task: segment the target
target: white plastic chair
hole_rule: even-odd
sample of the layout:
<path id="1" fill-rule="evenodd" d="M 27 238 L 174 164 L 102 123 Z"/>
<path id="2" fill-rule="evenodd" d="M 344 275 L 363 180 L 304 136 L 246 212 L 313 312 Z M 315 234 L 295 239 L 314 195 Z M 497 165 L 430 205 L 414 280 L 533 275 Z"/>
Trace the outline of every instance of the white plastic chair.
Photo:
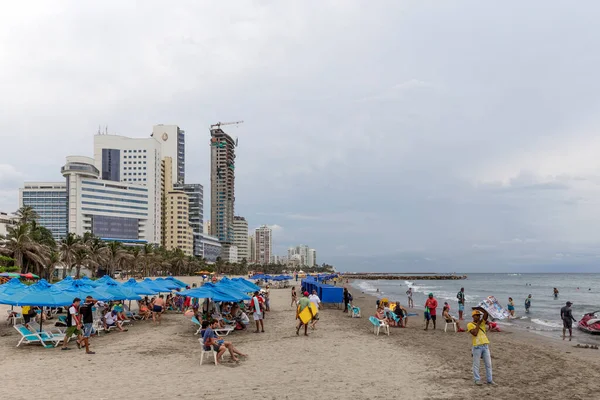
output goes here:
<path id="1" fill-rule="evenodd" d="M 380 320 L 373 316 L 369 317 L 369 319 L 373 325 L 374 327 L 374 332 L 378 337 L 381 328 L 385 329 L 383 330 L 387 333 L 388 337 L 390 333 L 389 329 L 389 325 L 384 321 Z"/>
<path id="2" fill-rule="evenodd" d="M 204 354 L 212 354 L 214 361 L 216 367 L 217 365 L 217 352 L 213 349 L 212 345 L 209 350 L 205 350 L 204 342 L 203 338 L 199 338 L 199 341 L 201 345 L 201 358 L 200 363 L 202 366 Z"/>
<path id="3" fill-rule="evenodd" d="M 446 320 L 444 330 L 445 333 L 447 330 L 448 325 L 453 325 L 454 329 L 454 332 L 457 332 L 457 323 L 452 320 L 450 321 Z"/>

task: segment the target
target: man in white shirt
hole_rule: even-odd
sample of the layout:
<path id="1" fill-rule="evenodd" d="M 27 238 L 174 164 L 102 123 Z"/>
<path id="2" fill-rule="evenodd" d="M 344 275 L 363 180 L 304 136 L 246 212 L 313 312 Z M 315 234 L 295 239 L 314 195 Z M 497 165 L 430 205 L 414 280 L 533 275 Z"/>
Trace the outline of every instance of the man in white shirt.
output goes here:
<path id="1" fill-rule="evenodd" d="M 316 290 L 313 289 L 312 293 L 309 297 L 310 302 L 314 305 L 316 309 L 319 310 L 320 308 L 321 303 L 320 299 L 317 294 Z M 317 323 L 319 319 L 319 315 L 318 311 L 317 312 L 313 318 L 313 322 L 311 326 L 312 329 L 316 329 L 316 323 Z"/>
<path id="2" fill-rule="evenodd" d="M 105 328 L 108 332 L 110 327 L 116 326 L 121 332 L 127 331 L 127 329 L 123 329 L 121 321 L 118 320 L 118 316 L 116 311 L 114 309 L 113 311 L 109 311 L 104 315 Z"/>

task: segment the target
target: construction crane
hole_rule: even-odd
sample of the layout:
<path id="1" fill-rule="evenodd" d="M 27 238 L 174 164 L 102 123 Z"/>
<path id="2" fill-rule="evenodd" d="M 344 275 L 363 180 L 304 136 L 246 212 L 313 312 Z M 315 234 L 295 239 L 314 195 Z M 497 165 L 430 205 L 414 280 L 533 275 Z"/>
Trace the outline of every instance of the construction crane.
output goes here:
<path id="1" fill-rule="evenodd" d="M 219 122 L 210 126 L 211 129 L 215 128 L 220 129 L 221 126 L 230 125 L 237 125 L 245 122 L 243 121 L 237 121 L 233 122 L 227 122 L 225 123 Z"/>

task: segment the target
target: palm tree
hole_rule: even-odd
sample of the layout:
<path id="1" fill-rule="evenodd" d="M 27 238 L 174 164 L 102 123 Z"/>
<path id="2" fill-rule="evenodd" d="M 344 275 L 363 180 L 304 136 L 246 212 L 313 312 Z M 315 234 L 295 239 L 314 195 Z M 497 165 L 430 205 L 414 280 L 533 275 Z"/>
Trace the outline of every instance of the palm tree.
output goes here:
<path id="1" fill-rule="evenodd" d="M 59 248 L 61 256 L 64 266 L 62 273 L 63 280 L 66 276 L 68 270 L 69 275 L 74 263 L 74 259 L 76 250 L 80 247 L 81 243 L 80 238 L 76 235 L 72 233 L 68 233 L 66 237 L 61 240 Z"/>
<path id="2" fill-rule="evenodd" d="M 46 279 L 50 282 L 53 276 L 55 267 L 61 262 L 61 253 L 55 250 L 51 250 L 48 257 L 48 266 L 46 270 Z"/>
<path id="3" fill-rule="evenodd" d="M 24 272 L 23 267 L 30 264 L 42 269 L 50 250 L 45 246 L 36 242 L 32 238 L 30 225 L 26 224 L 19 224 L 13 227 L 9 227 L 7 236 L 2 241 L 3 246 L 0 249 L 0 253 L 11 256 L 14 260 L 14 265 L 19 268 Z"/>
<path id="4" fill-rule="evenodd" d="M 128 262 L 130 269 L 134 271 L 135 273 L 139 272 L 139 268 L 141 265 L 143 269 L 144 256 L 144 252 L 143 254 L 141 247 L 132 247 L 129 252 L 129 257 L 130 255 Z"/>
<path id="5" fill-rule="evenodd" d="M 74 261 L 76 270 L 76 274 L 75 278 L 78 279 L 80 278 L 81 266 L 89 266 L 89 254 L 85 246 L 80 246 L 75 249 L 74 256 Z"/>
<path id="6" fill-rule="evenodd" d="M 126 250 L 123 249 L 121 243 L 115 241 L 107 243 L 107 256 L 106 254 L 107 270 L 110 276 L 114 276 L 114 273 L 117 267 L 121 267 L 126 260 L 130 257 Z"/>
<path id="7" fill-rule="evenodd" d="M 105 243 L 101 239 L 92 236 L 85 242 L 86 248 L 88 252 L 89 258 L 88 266 L 91 267 L 93 276 L 96 276 L 97 268 L 105 265 L 108 253 L 108 249 Z"/>
<path id="8" fill-rule="evenodd" d="M 170 261 L 170 265 L 172 268 L 171 272 L 175 275 L 180 276 L 182 271 L 187 267 L 188 262 L 187 257 L 184 252 L 180 248 L 176 248 L 172 253 Z"/>
<path id="9" fill-rule="evenodd" d="M 149 269 L 151 265 L 155 262 L 154 248 L 155 247 L 151 244 L 146 243 L 142 248 L 143 257 L 142 262 L 143 262 L 142 275 L 145 276 L 149 276 Z"/>
<path id="10" fill-rule="evenodd" d="M 18 223 L 21 225 L 26 225 L 36 221 L 40 217 L 37 213 L 32 207 L 28 206 L 23 206 L 17 210 L 16 215 L 17 216 L 19 221 Z"/>

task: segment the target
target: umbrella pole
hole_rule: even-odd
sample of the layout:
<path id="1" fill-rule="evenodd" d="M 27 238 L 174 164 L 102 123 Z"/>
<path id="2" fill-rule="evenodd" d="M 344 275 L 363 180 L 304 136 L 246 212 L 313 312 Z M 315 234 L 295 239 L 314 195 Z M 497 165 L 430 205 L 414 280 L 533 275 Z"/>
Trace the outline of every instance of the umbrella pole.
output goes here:
<path id="1" fill-rule="evenodd" d="M 43 320 L 44 312 L 44 308 L 43 305 L 41 309 L 40 320 L 40 332 L 44 331 L 43 330 L 42 327 L 43 329 Z"/>

